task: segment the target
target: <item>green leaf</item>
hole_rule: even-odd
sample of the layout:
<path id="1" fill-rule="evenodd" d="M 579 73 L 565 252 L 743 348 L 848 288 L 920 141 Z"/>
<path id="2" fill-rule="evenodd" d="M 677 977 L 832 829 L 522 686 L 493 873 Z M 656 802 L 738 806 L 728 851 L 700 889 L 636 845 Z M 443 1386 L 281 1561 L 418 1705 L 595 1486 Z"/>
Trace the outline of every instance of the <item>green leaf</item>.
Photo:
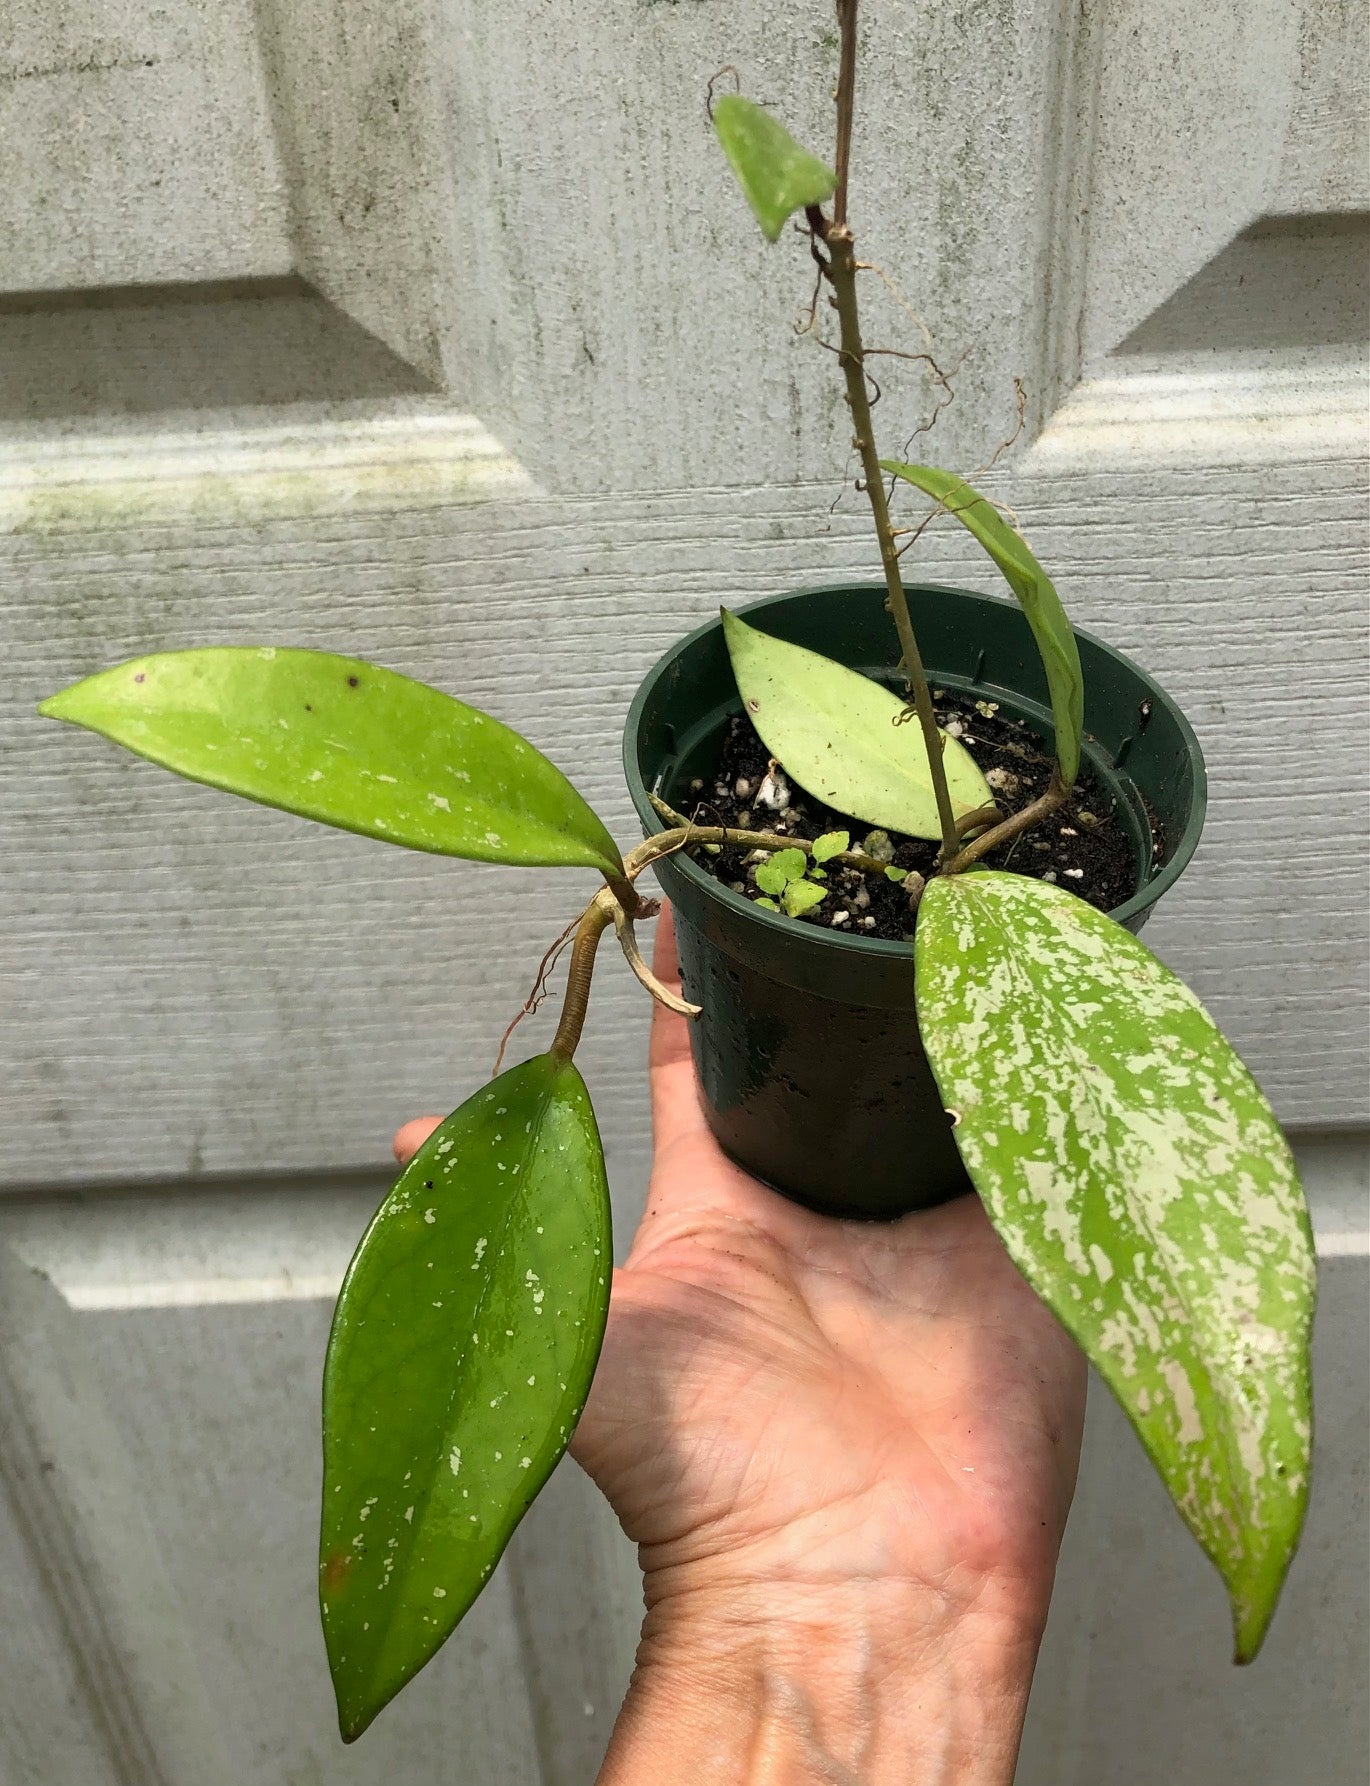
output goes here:
<path id="1" fill-rule="evenodd" d="M 95 675 L 42 702 L 39 713 L 86 727 L 185 777 L 337 827 L 426 852 L 515 864 L 583 866 L 618 875 L 622 860 L 604 825 L 558 769 L 510 728 L 435 689 L 361 660 L 302 649 L 219 647 L 142 657 Z"/>
<path id="2" fill-rule="evenodd" d="M 782 905 L 785 912 L 792 917 L 798 917 L 815 907 L 826 898 L 826 890 L 807 880 L 793 880 L 785 888 L 782 897 Z"/>
<path id="3" fill-rule="evenodd" d="M 897 884 L 907 879 L 908 870 L 891 865 L 884 869 L 885 879 Z"/>
<path id="4" fill-rule="evenodd" d="M 761 107 L 741 97 L 730 94 L 715 101 L 712 114 L 716 133 L 735 175 L 768 241 L 775 241 L 792 213 L 824 202 L 836 189 L 836 174 L 796 142 L 784 128 Z"/>
<path id="5" fill-rule="evenodd" d="M 1308 1346 L 1314 1291 L 1314 1261 L 1308 1216 L 1289 1150 L 1261 1091 L 1195 996 L 1135 938 L 1093 907 L 1056 887 L 1007 873 L 977 872 L 931 880 L 923 897 L 916 930 L 916 997 L 921 1035 L 970 1176 L 1016 1265 L 1097 1366 L 1139 1433 L 1182 1516 L 1228 1584 L 1239 1661 L 1251 1660 L 1260 1646 L 1300 1532 L 1308 1486 L 1311 1417 Z"/>
<path id="6" fill-rule="evenodd" d="M 1021 536 L 1009 526 L 992 504 L 956 475 L 931 467 L 881 461 L 883 470 L 906 481 L 934 499 L 966 527 L 990 555 L 1010 585 L 1027 618 L 1043 662 L 1052 704 L 1057 756 L 1062 777 L 1069 787 L 1078 774 L 1083 723 L 1083 676 L 1075 636 L 1055 588 Z"/>
<path id="7" fill-rule="evenodd" d="M 822 863 L 848 850 L 850 846 L 850 834 L 846 831 L 833 831 L 821 835 L 815 839 L 812 848 L 812 857 L 815 862 Z"/>
<path id="8" fill-rule="evenodd" d="M 564 1452 L 589 1388 L 605 1326 L 611 1258 L 610 1215 L 601 1144 L 584 1082 L 574 1066 L 545 1053 L 508 1071 L 453 1112 L 419 1151 L 376 1214 L 350 1266 L 334 1316 L 324 1382 L 324 1483 L 320 1570 L 321 1606 L 343 1737 L 352 1741 L 436 1651 L 478 1595 L 522 1516 Z"/>
<path id="9" fill-rule="evenodd" d="M 941 836 L 922 729 L 915 723 L 896 724 L 905 704 L 879 684 L 819 654 L 763 633 L 723 610 L 723 627 L 734 673 L 748 715 L 767 748 L 802 787 L 831 806 L 871 824 L 891 827 L 928 840 Z M 959 815 L 991 803 L 993 796 L 968 750 L 944 733 L 943 762 L 955 811 Z"/>
<path id="10" fill-rule="evenodd" d="M 758 886 L 766 894 L 781 895 L 789 883 L 804 876 L 809 860 L 802 850 L 791 847 L 777 851 L 763 862 L 757 865 L 755 878 Z"/>
<path id="11" fill-rule="evenodd" d="M 760 897 L 752 901 L 755 905 L 763 909 L 774 911 L 779 911 L 781 908 L 775 899 L 767 897 Z"/>

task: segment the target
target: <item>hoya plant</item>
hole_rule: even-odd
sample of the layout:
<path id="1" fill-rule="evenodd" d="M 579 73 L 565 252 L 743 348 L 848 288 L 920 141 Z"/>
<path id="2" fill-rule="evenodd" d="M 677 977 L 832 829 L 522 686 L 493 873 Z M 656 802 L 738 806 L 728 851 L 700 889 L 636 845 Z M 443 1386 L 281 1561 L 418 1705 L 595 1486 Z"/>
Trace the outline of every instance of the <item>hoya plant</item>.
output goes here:
<path id="1" fill-rule="evenodd" d="M 1083 1348 L 1127 1413 L 1187 1525 L 1222 1574 L 1231 1599 L 1237 1660 L 1257 1654 L 1298 1538 L 1308 1489 L 1313 1262 L 1309 1226 L 1291 1155 L 1264 1096 L 1197 998 L 1130 932 L 1061 885 L 982 863 L 1058 811 L 1080 772 L 1085 691 L 1076 640 L 1054 587 L 1023 539 L 991 502 L 951 472 L 879 456 L 871 414 L 847 190 L 855 63 L 855 0 L 842 0 L 836 167 L 803 150 L 769 113 L 734 93 L 713 103 L 716 135 L 765 234 L 773 242 L 794 219 L 837 320 L 837 352 L 886 581 L 891 627 L 887 683 L 724 615 L 739 704 L 770 754 L 770 768 L 870 830 L 814 834 L 720 825 L 664 807 L 667 827 L 625 852 L 565 776 L 527 739 L 450 695 L 358 658 L 274 645 L 156 653 L 95 674 L 42 703 L 42 714 L 82 726 L 192 780 L 403 848 L 518 867 L 585 869 L 588 899 L 575 924 L 564 1001 L 551 1045 L 475 1090 L 418 1149 L 362 1236 L 338 1299 L 325 1365 L 320 1596 L 343 1737 L 354 1739 L 441 1645 L 484 1587 L 514 1529 L 564 1452 L 590 1388 L 608 1311 L 613 1246 L 603 1150 L 576 1057 L 598 944 L 610 928 L 646 990 L 679 1012 L 699 1013 L 651 976 L 634 928 L 657 907 L 639 888 L 644 871 L 673 852 L 746 848 L 755 900 L 777 923 L 813 925 L 839 869 L 901 887 L 909 902 L 918 1027 L 968 1175 L 1018 1269 Z M 967 528 L 1006 581 L 1031 626 L 1050 692 L 1052 773 L 1044 793 L 1016 807 L 988 782 L 972 750 L 940 727 L 903 586 L 887 491 L 904 484 Z M 938 852 L 925 876 L 893 864 L 889 832 L 930 840 Z"/>

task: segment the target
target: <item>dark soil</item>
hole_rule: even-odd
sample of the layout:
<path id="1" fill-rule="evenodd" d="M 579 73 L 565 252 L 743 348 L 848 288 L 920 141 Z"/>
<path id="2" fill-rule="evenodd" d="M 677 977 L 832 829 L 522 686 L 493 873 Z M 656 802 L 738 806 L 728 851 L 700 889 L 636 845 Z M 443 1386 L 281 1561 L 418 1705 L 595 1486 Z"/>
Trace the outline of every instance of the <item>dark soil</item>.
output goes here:
<path id="1" fill-rule="evenodd" d="M 1132 839 L 1116 811 L 1116 802 L 1085 769 L 1063 808 L 1042 824 L 986 858 L 986 865 L 1053 881 L 1106 912 L 1124 903 L 1138 888 Z M 694 782 L 681 805 L 699 823 L 814 838 L 831 831 L 848 831 L 852 847 L 886 857 L 879 835 L 871 846 L 872 827 L 821 803 L 781 773 L 764 786 L 775 765 L 746 715 L 731 719 L 713 779 Z M 933 690 L 939 724 L 961 738 L 985 774 L 1005 815 L 1026 805 L 1047 789 L 1052 764 L 1039 739 L 1023 722 L 1000 713 L 991 703 L 947 691 Z M 887 941 L 911 938 L 914 920 L 906 888 L 883 877 L 829 862 L 825 901 L 796 921 Z M 696 845 L 691 856 L 712 876 L 753 899 L 758 896 L 750 850 L 726 845 L 716 855 Z M 889 831 L 892 865 L 927 876 L 933 872 L 938 845 Z M 1152 840 L 1157 858 L 1163 844 L 1157 834 Z"/>

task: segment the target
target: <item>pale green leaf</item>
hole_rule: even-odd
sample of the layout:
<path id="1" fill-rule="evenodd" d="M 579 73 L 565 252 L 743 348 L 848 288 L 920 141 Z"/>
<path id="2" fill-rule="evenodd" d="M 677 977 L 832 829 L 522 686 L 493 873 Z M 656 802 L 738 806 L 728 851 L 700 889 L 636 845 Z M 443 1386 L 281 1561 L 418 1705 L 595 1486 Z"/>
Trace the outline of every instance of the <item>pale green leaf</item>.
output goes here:
<path id="1" fill-rule="evenodd" d="M 850 834 L 846 831 L 833 831 L 821 835 L 814 840 L 812 848 L 812 857 L 815 862 L 822 863 L 848 850 L 850 846 Z"/>
<path id="2" fill-rule="evenodd" d="M 1054 886 L 1006 873 L 977 872 L 931 880 L 923 897 L 916 930 L 916 997 L 921 1036 L 970 1175 L 1014 1262 L 1095 1363 L 1137 1429 L 1187 1524 L 1222 1573 L 1232 1600 L 1237 1660 L 1250 1660 L 1260 1646 L 1300 1532 L 1308 1486 L 1311 1417 L 1308 1348 L 1315 1263 L 1307 1213 L 1290 1153 L 1263 1094 L 1195 996 L 1133 936 L 1086 903 Z"/>
<path id="3" fill-rule="evenodd" d="M 908 870 L 891 865 L 884 869 L 885 878 L 894 883 L 898 884 L 907 879 Z"/>
<path id="4" fill-rule="evenodd" d="M 752 902 L 760 908 L 773 911 L 779 911 L 781 908 L 775 899 L 767 897 L 760 897 Z"/>
<path id="5" fill-rule="evenodd" d="M 790 215 L 831 198 L 836 186 L 836 174 L 799 144 L 768 112 L 754 103 L 734 94 L 717 99 L 713 106 L 714 128 L 728 161 L 767 239 L 775 242 Z"/>
<path id="6" fill-rule="evenodd" d="M 1074 634 L 1057 592 L 1024 540 L 987 500 L 956 475 L 931 467 L 881 460 L 882 468 L 928 494 L 966 527 L 989 554 L 1009 584 L 1024 611 L 1042 659 L 1052 703 L 1057 758 L 1064 781 L 1071 786 L 1078 774 L 1083 726 L 1083 675 Z"/>
<path id="7" fill-rule="evenodd" d="M 814 908 L 826 898 L 826 891 L 809 880 L 793 880 L 785 888 L 782 897 L 782 905 L 785 912 L 792 917 L 797 917 Z"/>
<path id="8" fill-rule="evenodd" d="M 575 865 L 621 874 L 620 854 L 602 822 L 560 771 L 512 729 L 435 689 L 364 661 L 315 651 L 280 647 L 217 647 L 143 657 L 94 675 L 41 703 L 40 714 L 86 727 L 181 775 L 327 824 L 430 853 L 516 864 Z"/>
<path id="9" fill-rule="evenodd" d="M 602 1150 L 587 1092 L 575 1066 L 544 1054 L 515 1067 L 469 1099 L 435 1131 L 404 1171 L 367 1230 L 346 1276 L 333 1321 L 324 1382 L 324 1480 L 320 1564 L 321 1609 L 343 1736 L 352 1740 L 435 1652 L 481 1592 L 514 1529 L 564 1451 L 589 1389 L 605 1326 L 611 1258 L 610 1217 Z"/>
<path id="10" fill-rule="evenodd" d="M 896 723 L 905 705 L 883 686 L 821 655 L 755 629 L 724 610 L 723 627 L 736 681 L 748 715 L 769 751 L 804 789 L 830 806 L 867 822 L 936 841 L 941 835 L 927 755 L 918 723 Z M 959 816 L 991 803 L 993 796 L 973 758 L 961 743 L 942 733 L 944 764 L 954 811 Z"/>
<path id="11" fill-rule="evenodd" d="M 789 883 L 804 876 L 809 860 L 802 850 L 792 847 L 777 851 L 763 862 L 758 864 L 756 870 L 756 882 L 763 892 L 777 896 L 783 893 Z"/>

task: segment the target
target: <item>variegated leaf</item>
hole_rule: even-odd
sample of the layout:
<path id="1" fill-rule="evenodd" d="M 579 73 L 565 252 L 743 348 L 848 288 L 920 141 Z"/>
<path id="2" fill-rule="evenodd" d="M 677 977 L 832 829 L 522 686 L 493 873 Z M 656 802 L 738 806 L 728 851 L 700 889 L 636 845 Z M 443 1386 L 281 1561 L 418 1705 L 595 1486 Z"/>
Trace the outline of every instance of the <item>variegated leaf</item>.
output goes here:
<path id="1" fill-rule="evenodd" d="M 1051 885 L 1004 873 L 978 872 L 931 880 L 919 910 L 916 936 L 917 1004 L 922 1038 L 969 1173 L 1015 1264 L 1092 1359 L 1130 1417 L 1183 1517 L 1228 1584 L 1239 1661 L 1251 1660 L 1261 1644 L 1298 1538 L 1307 1497 L 1311 1422 L 1308 1347 L 1314 1292 L 1314 1257 L 1306 1208 L 1287 1144 L 1262 1093 L 1197 998 L 1134 937 L 1083 901 Z"/>

